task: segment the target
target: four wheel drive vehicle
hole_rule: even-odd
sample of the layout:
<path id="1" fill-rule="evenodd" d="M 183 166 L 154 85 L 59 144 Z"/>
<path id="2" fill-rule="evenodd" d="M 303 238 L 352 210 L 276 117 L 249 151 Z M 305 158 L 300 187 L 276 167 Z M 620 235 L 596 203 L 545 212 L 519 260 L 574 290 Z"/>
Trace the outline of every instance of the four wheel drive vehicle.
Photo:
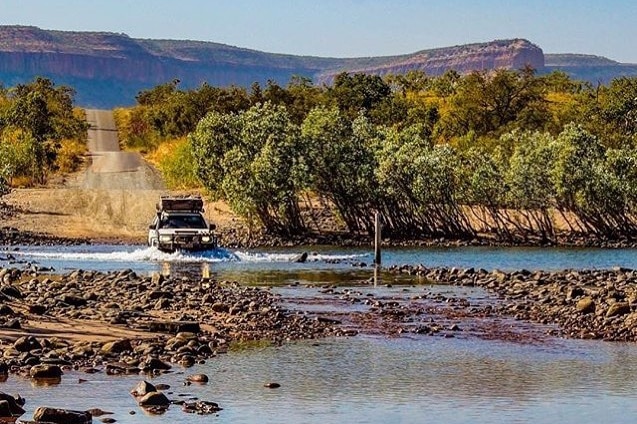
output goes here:
<path id="1" fill-rule="evenodd" d="M 148 238 L 148 245 L 155 247 L 162 251 L 171 252 L 178 250 L 205 250 L 217 248 L 217 239 L 214 233 L 215 225 L 207 223 L 203 216 L 203 199 L 198 196 L 162 196 L 156 206 L 157 213 L 149 227 Z"/>

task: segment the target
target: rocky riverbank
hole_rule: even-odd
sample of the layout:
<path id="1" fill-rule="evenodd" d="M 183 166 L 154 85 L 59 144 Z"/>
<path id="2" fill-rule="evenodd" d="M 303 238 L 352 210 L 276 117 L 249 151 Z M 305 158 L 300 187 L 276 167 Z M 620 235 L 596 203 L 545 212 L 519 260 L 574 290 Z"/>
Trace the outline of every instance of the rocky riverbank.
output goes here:
<path id="1" fill-rule="evenodd" d="M 281 345 L 284 341 L 356 334 L 353 330 L 343 328 L 335 321 L 283 308 L 278 297 L 265 289 L 241 286 L 237 283 L 183 278 L 164 278 L 160 273 L 147 278 L 129 270 L 106 273 L 79 270 L 60 276 L 40 276 L 31 272 L 14 269 L 0 269 L 0 350 L 2 354 L 0 373 L 5 379 L 11 374 L 35 380 L 54 381 L 62 379 L 65 370 L 72 369 L 87 373 L 126 374 L 159 374 L 176 366 L 187 367 L 209 360 L 235 346 L 255 341 Z M 218 411 L 211 402 L 183 406 L 189 412 Z M 156 407 L 155 401 L 143 400 L 139 400 L 141 406 Z M 193 377 L 193 382 L 204 377 Z M 164 401 L 159 407 L 169 406 Z"/>
<path id="2" fill-rule="evenodd" d="M 568 270 L 552 272 L 520 270 L 513 272 L 506 272 L 495 270 L 490 272 L 482 269 L 432 268 L 405 265 L 391 268 L 389 271 L 396 274 L 408 274 L 434 283 L 481 287 L 497 295 L 502 301 L 495 306 L 494 313 L 524 321 L 528 321 L 550 326 L 550 334 L 565 337 L 587 339 L 601 339 L 609 341 L 637 341 L 637 271 L 619 267 L 609 270 Z"/>
<path id="3" fill-rule="evenodd" d="M 364 280 L 358 288 L 331 286 L 299 286 L 298 290 L 308 290 L 294 306 L 295 299 L 283 299 L 268 289 L 243 286 L 235 282 L 183 277 L 141 276 L 130 270 L 106 273 L 79 270 L 60 276 L 40 275 L 30 270 L 0 269 L 0 377 L 5 378 L 23 378 L 51 383 L 61 380 L 68 371 L 91 374 L 152 376 L 211 360 L 234 346 L 249 346 L 252 342 L 278 344 L 291 340 L 354 335 L 359 332 L 392 336 L 406 334 L 448 337 L 478 337 L 534 344 L 546 335 L 615 341 L 637 341 L 637 271 L 621 268 L 609 270 L 519 271 L 511 272 L 406 265 L 388 269 L 404 285 L 374 290 Z M 132 393 L 139 405 L 157 413 L 175 404 L 186 412 L 217 413 L 222 409 L 212 399 L 189 402 L 169 398 L 165 387 L 141 383 Z M 0 393 L 0 416 L 17 415 L 24 404 L 24 399 Z M 61 416 L 62 423 L 71 416 L 86 420 L 87 411 L 55 410 L 44 408 L 38 414 Z M 183 384 L 206 383 L 206 375 L 188 375 Z M 471 291 L 477 288 L 496 295 L 477 299 Z M 319 305 L 322 312 L 308 313 L 308 305 Z M 452 291 L 437 290 L 438 285 L 459 286 Z"/>

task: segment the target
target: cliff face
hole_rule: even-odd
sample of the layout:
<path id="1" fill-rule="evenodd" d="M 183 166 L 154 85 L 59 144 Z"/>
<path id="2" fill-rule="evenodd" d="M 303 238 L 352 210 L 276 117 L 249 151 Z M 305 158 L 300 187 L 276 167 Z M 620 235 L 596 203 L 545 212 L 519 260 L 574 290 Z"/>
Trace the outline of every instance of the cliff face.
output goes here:
<path id="1" fill-rule="evenodd" d="M 464 73 L 478 70 L 505 69 L 521 69 L 528 66 L 538 70 L 544 69 L 544 54 L 539 47 L 525 40 L 519 39 L 515 40 L 504 40 L 487 43 L 474 44 L 424 51 L 406 56 L 393 58 L 385 63 L 359 67 L 344 67 L 339 71 L 360 72 L 380 75 L 391 74 L 399 74 L 414 70 L 424 71 L 427 75 L 439 75 L 451 69 Z M 337 72 L 332 71 L 319 74 L 321 80 L 329 82 Z"/>
<path id="2" fill-rule="evenodd" d="M 77 102 L 83 106 L 104 107 L 132 104 L 139 90 L 177 79 L 187 88 L 198 86 L 204 82 L 214 85 L 225 86 L 233 84 L 247 86 L 256 81 L 264 83 L 271 79 L 285 85 L 293 75 L 311 77 L 316 83 L 330 82 L 338 72 L 363 72 L 384 75 L 390 73 L 404 73 L 410 70 L 421 70 L 430 75 L 440 74 L 451 68 L 461 73 L 477 70 L 500 68 L 518 69 L 528 65 L 536 69 L 544 68 L 544 56 L 540 48 L 525 40 L 507 40 L 422 51 L 408 55 L 385 57 L 339 59 L 274 54 L 209 42 L 164 40 L 137 40 L 122 34 L 96 32 L 72 32 L 43 30 L 35 27 L 11 26 L 0 26 L 0 83 L 8 86 L 28 81 L 36 76 L 50 77 L 58 84 L 70 85 L 77 90 Z"/>

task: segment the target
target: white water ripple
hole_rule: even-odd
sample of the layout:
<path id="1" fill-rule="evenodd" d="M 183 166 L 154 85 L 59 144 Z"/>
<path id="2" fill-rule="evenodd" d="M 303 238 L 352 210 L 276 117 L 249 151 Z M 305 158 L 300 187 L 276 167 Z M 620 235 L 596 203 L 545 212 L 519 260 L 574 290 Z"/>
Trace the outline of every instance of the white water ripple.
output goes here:
<path id="1" fill-rule="evenodd" d="M 179 251 L 171 253 L 163 252 L 154 247 L 146 247 L 132 250 L 122 250 L 109 252 L 81 251 L 47 251 L 27 250 L 11 252 L 12 255 L 39 260 L 45 260 L 91 262 L 120 262 L 124 263 L 147 262 L 165 263 L 163 262 L 195 263 L 208 262 L 212 263 L 219 262 L 238 262 L 259 263 L 294 262 L 303 252 L 293 253 L 289 252 L 281 253 L 265 252 L 233 251 L 222 248 L 197 252 L 187 252 Z M 368 254 L 326 254 L 310 253 L 307 258 L 307 262 L 338 261 L 355 260 Z"/>

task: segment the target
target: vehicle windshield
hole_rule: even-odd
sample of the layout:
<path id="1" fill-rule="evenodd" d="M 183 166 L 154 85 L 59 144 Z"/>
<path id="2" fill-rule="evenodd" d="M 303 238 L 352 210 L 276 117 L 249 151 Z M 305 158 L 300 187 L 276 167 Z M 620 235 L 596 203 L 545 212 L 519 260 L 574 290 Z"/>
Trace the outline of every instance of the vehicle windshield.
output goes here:
<path id="1" fill-rule="evenodd" d="M 207 228 L 205 221 L 201 215 L 170 215 L 164 217 L 161 219 L 160 228 L 182 228 L 199 229 L 203 229 Z"/>

